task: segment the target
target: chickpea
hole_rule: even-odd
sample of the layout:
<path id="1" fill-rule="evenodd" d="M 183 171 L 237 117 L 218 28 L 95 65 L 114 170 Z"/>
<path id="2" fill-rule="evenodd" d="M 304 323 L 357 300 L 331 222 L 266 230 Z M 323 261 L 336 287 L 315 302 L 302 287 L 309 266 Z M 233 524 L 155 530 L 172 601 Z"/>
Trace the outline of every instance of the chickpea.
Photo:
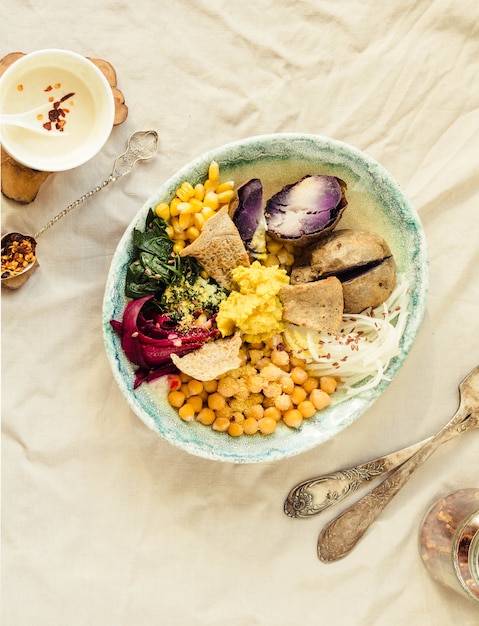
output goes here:
<path id="1" fill-rule="evenodd" d="M 247 419 L 250 418 L 255 418 L 253 419 L 258 420 L 260 419 L 264 416 L 265 410 L 262 405 L 263 404 L 255 404 L 245 409 L 245 415 Z"/>
<path id="2" fill-rule="evenodd" d="M 219 410 L 224 408 L 226 404 L 226 400 L 225 397 L 216 392 L 213 392 L 208 398 L 208 407 L 215 411 Z"/>
<path id="3" fill-rule="evenodd" d="M 286 411 L 283 415 L 283 420 L 288 427 L 295 428 L 299 428 L 301 425 L 303 420 L 303 416 L 301 412 L 297 409 L 293 409 Z"/>
<path id="4" fill-rule="evenodd" d="M 190 396 L 187 401 L 187 404 L 193 407 L 195 413 L 199 413 L 202 410 L 203 406 L 203 399 L 198 395 L 193 395 L 195 396 Z"/>
<path id="5" fill-rule="evenodd" d="M 325 408 L 330 405 L 331 401 L 330 397 L 327 393 L 320 389 L 314 389 L 311 393 L 309 398 L 313 405 L 315 406 L 316 410 L 321 410 Z"/>
<path id="6" fill-rule="evenodd" d="M 304 384 L 304 382 L 308 379 L 308 375 L 306 371 L 302 367 L 296 366 L 291 370 L 290 375 L 295 384 L 300 385 Z"/>
<path id="7" fill-rule="evenodd" d="M 184 403 L 178 410 L 178 413 L 181 418 L 185 421 L 194 421 L 195 411 L 192 405 L 188 403 Z"/>
<path id="8" fill-rule="evenodd" d="M 297 405 L 297 409 L 301 412 L 302 416 L 306 419 L 311 417 L 315 414 L 316 410 L 315 406 L 313 404 L 310 400 L 304 400 Z"/>
<path id="9" fill-rule="evenodd" d="M 228 434 L 233 437 L 237 437 L 242 435 L 244 431 L 242 424 L 235 422 L 231 422 L 228 427 L 227 430 Z"/>
<path id="10" fill-rule="evenodd" d="M 239 385 L 237 380 L 230 376 L 225 376 L 218 381 L 217 392 L 219 394 L 225 398 L 228 398 L 233 396 L 237 393 L 239 389 Z"/>
<path id="11" fill-rule="evenodd" d="M 292 408 L 292 401 L 291 396 L 285 393 L 284 393 L 276 397 L 274 405 L 279 411 L 286 411 Z"/>
<path id="12" fill-rule="evenodd" d="M 213 393 L 217 390 L 217 386 L 218 382 L 217 380 L 213 380 L 211 381 L 207 381 L 203 382 L 203 387 L 204 389 L 208 394 Z"/>
<path id="13" fill-rule="evenodd" d="M 282 414 L 281 410 L 279 409 L 275 406 L 273 406 L 265 408 L 264 413 L 264 417 L 267 418 L 272 418 L 276 420 L 277 422 L 281 420 Z"/>
<path id="14" fill-rule="evenodd" d="M 289 366 L 290 362 L 289 353 L 285 350 L 273 350 L 271 354 L 271 362 L 275 365 L 279 367 L 285 368 Z"/>
<path id="15" fill-rule="evenodd" d="M 335 392 L 338 384 L 337 380 L 331 376 L 322 376 L 319 380 L 319 385 L 320 389 L 324 391 L 330 395 Z"/>
<path id="16" fill-rule="evenodd" d="M 203 390 L 203 383 L 200 381 L 193 379 L 191 379 L 191 380 L 187 382 L 187 388 L 191 395 L 195 395 L 196 396 L 200 394 Z"/>
<path id="17" fill-rule="evenodd" d="M 291 395 L 291 399 L 293 404 L 298 405 L 298 404 L 306 399 L 308 394 L 307 393 L 303 387 L 296 385 L 298 386 L 295 386 Z"/>
<path id="18" fill-rule="evenodd" d="M 257 375 L 248 376 L 245 382 L 247 386 L 251 393 L 261 393 L 265 381 L 259 374 L 255 374 Z"/>
<path id="19" fill-rule="evenodd" d="M 276 421 L 276 420 L 271 417 L 264 417 L 258 422 L 259 426 L 259 429 L 262 434 L 271 434 L 275 431 L 277 422 Z"/>
<path id="20" fill-rule="evenodd" d="M 256 433 L 258 431 L 259 427 L 259 421 L 252 417 L 247 417 L 243 424 L 242 423 L 244 433 L 248 435 L 252 435 Z"/>
<path id="21" fill-rule="evenodd" d="M 177 390 L 175 391 L 171 391 L 168 395 L 168 403 L 175 408 L 179 408 L 184 404 L 185 400 L 185 394 L 181 391 Z"/>
<path id="22" fill-rule="evenodd" d="M 312 377 L 308 377 L 302 386 L 308 394 L 319 386 L 319 382 L 317 378 Z"/>
<path id="23" fill-rule="evenodd" d="M 226 432 L 228 429 L 230 425 L 230 420 L 226 418 L 221 417 L 217 417 L 211 426 L 213 430 L 220 432 Z"/>
<path id="24" fill-rule="evenodd" d="M 214 411 L 207 407 L 203 407 L 196 417 L 196 420 L 204 425 L 212 425 L 216 418 L 216 415 Z"/>

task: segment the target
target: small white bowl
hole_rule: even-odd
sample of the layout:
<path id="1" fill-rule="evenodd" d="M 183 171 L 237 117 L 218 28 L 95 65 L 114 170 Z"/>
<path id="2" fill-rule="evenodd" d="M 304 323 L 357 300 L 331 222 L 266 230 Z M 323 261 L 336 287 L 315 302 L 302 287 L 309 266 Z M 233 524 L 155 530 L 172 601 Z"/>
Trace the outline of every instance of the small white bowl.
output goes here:
<path id="1" fill-rule="evenodd" d="M 113 128 L 115 107 L 112 90 L 106 78 L 94 63 L 74 52 L 57 49 L 48 49 L 29 53 L 15 61 L 0 78 L 0 110 L 2 114 L 22 113 L 46 104 L 45 116 L 38 122 L 39 126 L 48 121 L 48 113 L 65 95 L 74 94 L 58 105 L 63 109 L 65 124 L 61 133 L 53 127 L 51 133 L 60 136 L 51 136 L 47 133 L 41 134 L 27 129 L 4 124 L 0 129 L 2 147 L 17 162 L 32 169 L 51 172 L 68 170 L 80 166 L 96 155 L 105 144 Z"/>

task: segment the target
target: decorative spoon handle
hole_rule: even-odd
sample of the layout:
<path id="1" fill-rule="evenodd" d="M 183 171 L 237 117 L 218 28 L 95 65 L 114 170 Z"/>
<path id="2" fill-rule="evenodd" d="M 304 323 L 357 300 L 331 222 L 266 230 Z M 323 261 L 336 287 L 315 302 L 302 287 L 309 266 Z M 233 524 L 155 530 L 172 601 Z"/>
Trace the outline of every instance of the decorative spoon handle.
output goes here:
<path id="1" fill-rule="evenodd" d="M 83 195 L 54 217 L 34 234 L 34 238 L 36 239 L 84 201 L 121 177 L 126 175 L 130 172 L 137 161 L 150 159 L 156 154 L 158 145 L 158 135 L 156 131 L 152 130 L 146 131 L 138 131 L 134 133 L 129 137 L 126 151 L 117 157 L 114 164 L 112 172 L 107 180 L 104 181 Z"/>
<path id="2" fill-rule="evenodd" d="M 479 414 L 471 415 L 464 407 L 460 407 L 454 416 L 437 434 L 409 459 L 407 460 L 379 485 L 336 518 L 325 527 L 318 538 L 318 557 L 325 562 L 335 561 L 347 555 L 354 547 L 369 527 L 387 505 L 406 483 L 411 475 L 440 445 L 454 436 L 477 426 L 479 421 Z"/>
<path id="3" fill-rule="evenodd" d="M 331 474 L 315 477 L 304 481 L 295 486 L 289 493 L 284 504 L 284 512 L 289 516 L 295 518 L 308 518 L 320 513 L 327 508 L 341 501 L 358 490 L 364 484 L 396 468 L 407 460 L 428 442 L 431 437 L 420 442 L 395 452 L 353 467 L 335 472 Z"/>

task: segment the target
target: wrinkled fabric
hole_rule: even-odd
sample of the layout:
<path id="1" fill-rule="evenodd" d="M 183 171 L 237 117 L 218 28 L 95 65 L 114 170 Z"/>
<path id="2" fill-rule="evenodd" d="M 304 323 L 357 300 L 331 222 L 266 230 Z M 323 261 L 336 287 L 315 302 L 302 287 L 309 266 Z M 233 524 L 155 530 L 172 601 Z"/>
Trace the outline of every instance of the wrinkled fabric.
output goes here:
<path id="1" fill-rule="evenodd" d="M 156 128 L 160 137 L 159 155 L 90 199 L 42 236 L 37 249 L 41 267 L 19 292 L 2 292 L 2 622 L 5 626 L 108 625 L 277 626 L 331 624 L 341 626 L 478 625 L 478 606 L 437 584 L 424 569 L 416 539 L 424 513 L 438 498 L 460 488 L 479 486 L 479 434 L 473 431 L 441 447 L 409 481 L 349 556 L 334 564 L 321 564 L 315 554 L 320 528 L 342 508 L 332 509 L 310 520 L 292 520 L 283 513 L 283 501 L 292 486 L 309 477 L 348 467 L 433 435 L 458 407 L 457 384 L 479 361 L 479 155 L 479 6 L 476 1 L 344 2 L 264 0 L 258 2 L 187 0 L 159 4 L 150 0 L 61 3 L 56 0 L 3 0 L 0 6 L 0 56 L 57 46 L 113 63 L 130 112 L 126 121 L 115 128 L 101 153 L 80 168 L 48 177 L 34 202 L 24 207 L 2 197 L 2 231 L 32 233 L 81 195 L 106 179 L 132 131 Z M 426 234 L 430 263 L 430 282 L 425 318 L 409 355 L 385 394 L 355 423 L 319 448 L 282 461 L 240 467 L 193 457 L 157 437 L 134 415 L 115 383 L 103 347 L 101 324 L 102 297 L 112 255 L 125 229 L 145 201 L 172 174 L 205 151 L 233 140 L 273 132 L 309 132 L 345 141 L 370 155 L 388 170 L 417 209 Z"/>

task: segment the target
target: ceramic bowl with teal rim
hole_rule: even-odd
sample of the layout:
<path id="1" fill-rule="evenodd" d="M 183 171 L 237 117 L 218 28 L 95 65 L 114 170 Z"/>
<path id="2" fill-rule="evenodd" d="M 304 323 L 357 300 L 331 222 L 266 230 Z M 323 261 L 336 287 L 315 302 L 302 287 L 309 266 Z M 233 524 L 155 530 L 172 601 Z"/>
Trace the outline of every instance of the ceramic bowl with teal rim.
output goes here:
<path id="1" fill-rule="evenodd" d="M 143 206 L 127 228 L 114 253 L 106 285 L 103 306 L 103 331 L 106 350 L 115 380 L 131 408 L 143 422 L 157 434 L 184 451 L 207 459 L 237 463 L 252 463 L 278 460 L 305 452 L 329 440 L 358 419 L 380 396 L 392 381 L 410 350 L 423 318 L 428 282 L 428 264 L 425 237 L 418 215 L 390 174 L 372 158 L 348 144 L 318 135 L 290 133 L 255 136 L 218 147 L 193 160 L 163 184 Z M 167 400 L 167 383 L 165 379 L 133 388 L 136 366 L 129 361 L 121 348 L 120 339 L 110 325 L 112 319 L 121 320 L 127 301 L 124 292 L 126 271 L 132 256 L 132 229 L 144 230 L 147 212 L 161 202 L 169 203 L 182 183 L 186 180 L 193 185 L 206 180 L 209 166 L 213 159 L 219 163 L 221 180 L 234 180 L 237 186 L 252 178 L 260 178 L 264 187 L 264 197 L 268 198 L 287 184 L 297 181 L 307 174 L 324 174 L 337 176 L 346 182 L 348 206 L 337 228 L 354 228 L 376 232 L 386 240 L 395 258 L 398 273 L 402 274 L 410 286 L 409 311 L 397 354 L 389 363 L 383 379 L 376 387 L 347 398 L 333 401 L 330 406 L 304 421 L 298 431 L 280 423 L 273 434 L 233 437 L 196 422 L 183 422 Z"/>

